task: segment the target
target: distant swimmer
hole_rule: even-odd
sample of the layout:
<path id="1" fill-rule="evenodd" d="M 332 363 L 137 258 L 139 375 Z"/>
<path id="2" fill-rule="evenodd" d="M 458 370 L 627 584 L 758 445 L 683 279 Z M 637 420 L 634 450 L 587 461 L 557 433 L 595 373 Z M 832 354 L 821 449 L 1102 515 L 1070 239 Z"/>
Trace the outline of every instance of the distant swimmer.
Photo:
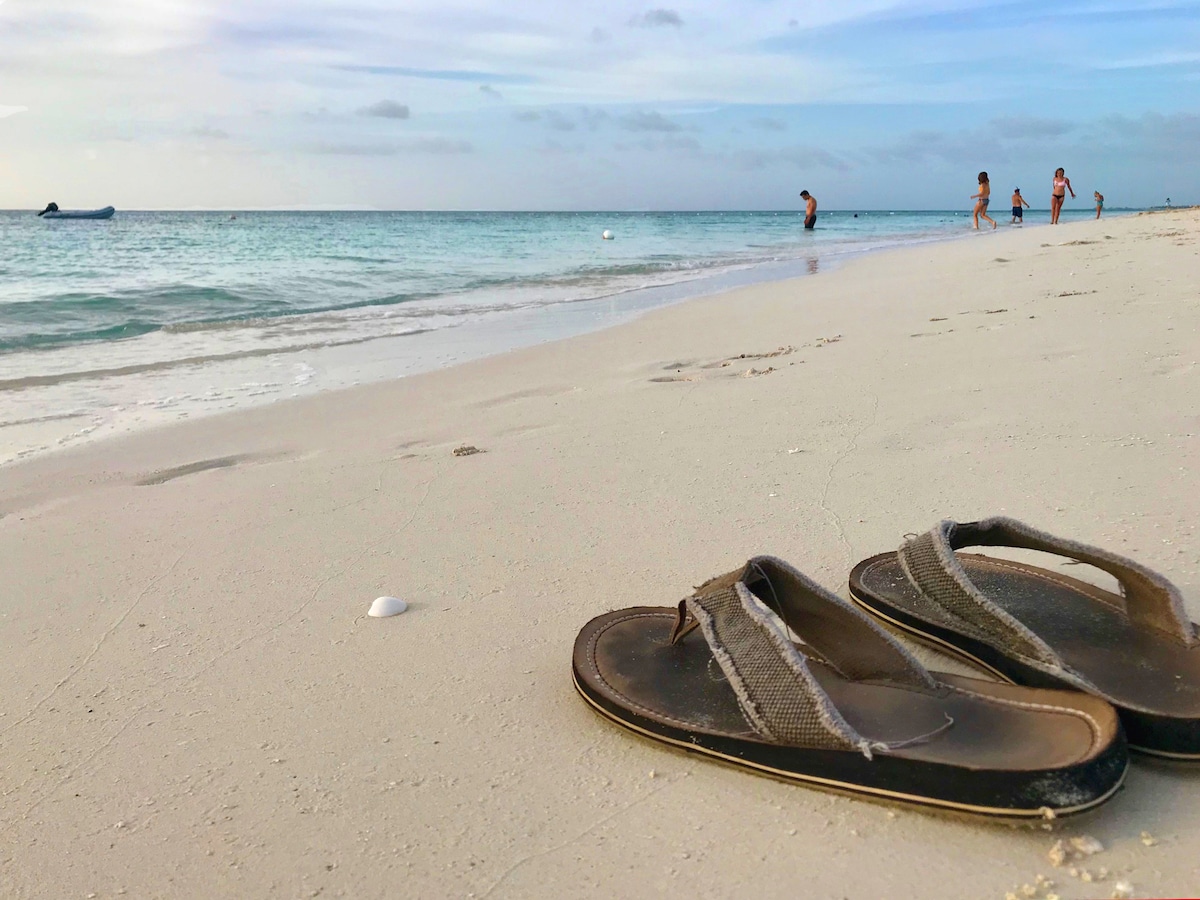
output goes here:
<path id="1" fill-rule="evenodd" d="M 979 218 L 981 217 L 992 224 L 994 230 L 998 224 L 986 214 L 990 200 L 990 186 L 988 173 L 984 171 L 978 174 L 979 191 L 970 197 L 977 200 L 973 213 L 974 229 L 979 230 Z"/>
<path id="2" fill-rule="evenodd" d="M 1024 199 L 1020 192 L 1019 187 L 1016 187 L 1011 198 L 1012 210 L 1012 220 L 1010 224 L 1016 224 L 1020 221 L 1023 225 L 1023 208 L 1028 208 L 1030 205 Z"/>
<path id="3" fill-rule="evenodd" d="M 801 190 L 800 195 L 806 201 L 806 210 L 804 224 L 804 229 L 809 230 L 814 229 L 817 218 L 817 200 L 806 190 Z"/>

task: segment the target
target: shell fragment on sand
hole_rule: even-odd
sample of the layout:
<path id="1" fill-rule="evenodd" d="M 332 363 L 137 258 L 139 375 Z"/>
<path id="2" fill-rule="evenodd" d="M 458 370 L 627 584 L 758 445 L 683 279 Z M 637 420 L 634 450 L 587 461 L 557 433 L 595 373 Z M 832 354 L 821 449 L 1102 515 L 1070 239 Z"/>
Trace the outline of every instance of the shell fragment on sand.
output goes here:
<path id="1" fill-rule="evenodd" d="M 1065 862 L 1081 859 L 1085 859 L 1104 850 L 1103 844 L 1093 837 L 1085 835 L 1070 838 L 1068 841 L 1057 840 L 1046 855 L 1052 866 L 1061 867 Z"/>
<path id="2" fill-rule="evenodd" d="M 374 600 L 367 614 L 372 617 L 388 617 L 397 615 L 404 612 L 408 608 L 408 604 L 403 600 L 395 597 L 387 596 L 381 596 Z"/>

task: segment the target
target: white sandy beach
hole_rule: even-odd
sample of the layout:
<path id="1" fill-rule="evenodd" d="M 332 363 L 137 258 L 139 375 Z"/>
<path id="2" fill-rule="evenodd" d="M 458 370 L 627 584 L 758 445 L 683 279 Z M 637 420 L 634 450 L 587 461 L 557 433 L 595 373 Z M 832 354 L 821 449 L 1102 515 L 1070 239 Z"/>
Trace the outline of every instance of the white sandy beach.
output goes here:
<path id="1" fill-rule="evenodd" d="M 1062 898 L 1107 897 L 1119 876 L 1144 897 L 1200 891 L 1200 768 L 1135 760 L 1122 793 L 1099 811 L 1046 832 L 963 820 L 786 785 L 675 752 L 603 722 L 574 694 L 568 666 L 575 633 L 594 614 L 632 605 L 672 605 L 703 580 L 762 552 L 782 556 L 845 597 L 849 567 L 946 517 L 966 521 L 1004 512 L 1050 531 L 1131 555 L 1173 579 L 1200 620 L 1200 210 L 995 233 L 867 256 L 839 270 L 661 309 L 625 326 L 422 375 L 171 426 L 0 468 L 0 897 L 526 897 L 531 896 L 1000 897 L 1045 874 Z M 1089 884 L 1046 861 L 1053 839 L 1086 833 L 1107 847 L 1086 864 L 1113 874 Z M 392 620 L 364 616 L 378 594 L 408 598 L 410 611 Z M 963 669 L 918 649 L 933 668 Z M 456 458 L 462 443 L 487 452 Z"/>

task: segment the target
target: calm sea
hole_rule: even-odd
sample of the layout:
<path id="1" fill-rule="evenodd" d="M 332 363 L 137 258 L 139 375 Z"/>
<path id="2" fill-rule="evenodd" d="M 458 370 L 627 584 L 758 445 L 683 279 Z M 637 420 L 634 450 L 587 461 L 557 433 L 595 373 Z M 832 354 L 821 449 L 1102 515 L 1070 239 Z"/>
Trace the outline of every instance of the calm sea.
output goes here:
<path id="1" fill-rule="evenodd" d="M 120 212 L 110 221 L 44 221 L 27 212 L 0 212 L 0 463 L 109 433 L 364 381 L 386 379 L 612 324 L 648 308 L 746 283 L 803 275 L 867 249 L 962 235 L 967 221 L 963 212 L 823 212 L 816 233 L 805 233 L 795 212 L 631 213 L 201 212 Z"/>

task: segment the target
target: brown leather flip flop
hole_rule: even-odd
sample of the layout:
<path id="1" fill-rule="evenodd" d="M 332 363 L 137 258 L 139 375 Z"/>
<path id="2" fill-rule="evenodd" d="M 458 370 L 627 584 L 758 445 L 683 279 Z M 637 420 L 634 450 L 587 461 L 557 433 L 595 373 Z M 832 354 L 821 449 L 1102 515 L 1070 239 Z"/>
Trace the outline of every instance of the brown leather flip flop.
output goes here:
<path id="1" fill-rule="evenodd" d="M 577 691 L 600 714 L 626 728 L 653 739 L 783 779 L 894 800 L 1015 819 L 1075 813 L 1097 806 L 1113 795 L 1123 780 L 1129 757 L 1119 722 L 1109 703 L 1077 692 L 1026 688 L 929 671 L 867 616 L 775 557 L 760 556 L 733 573 L 710 580 L 674 609 L 645 607 L 609 612 L 590 621 L 576 638 L 572 673 Z"/>
<path id="2" fill-rule="evenodd" d="M 1178 590 L 1164 577 L 1131 560 L 1103 550 L 1049 535 L 1013 519 L 997 517 L 969 524 L 942 521 L 927 534 L 907 540 L 898 552 L 881 554 L 859 563 L 850 574 L 850 594 L 863 608 L 889 624 L 953 652 L 1014 684 L 1074 689 L 1104 698 L 1118 709 L 1131 748 L 1173 758 L 1200 759 L 1200 633 L 1187 616 Z M 1121 595 L 1052 571 L 1004 559 L 955 552 L 969 546 L 1015 547 L 1055 554 L 1102 569 L 1118 579 Z"/>

